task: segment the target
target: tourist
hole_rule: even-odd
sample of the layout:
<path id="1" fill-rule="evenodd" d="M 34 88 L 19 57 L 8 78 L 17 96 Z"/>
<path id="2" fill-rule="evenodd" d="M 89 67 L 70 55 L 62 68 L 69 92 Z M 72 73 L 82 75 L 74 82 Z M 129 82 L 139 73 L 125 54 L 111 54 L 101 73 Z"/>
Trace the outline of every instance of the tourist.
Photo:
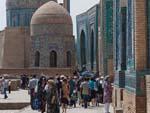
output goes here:
<path id="1" fill-rule="evenodd" d="M 112 100 L 112 89 L 110 80 L 110 76 L 106 76 L 104 79 L 103 88 L 104 86 L 104 97 L 103 95 L 104 101 L 103 99 L 104 105 L 105 113 L 110 113 L 109 110 L 110 104 Z"/>
<path id="2" fill-rule="evenodd" d="M 60 112 L 59 105 L 58 97 L 57 88 L 55 83 L 54 80 L 50 79 L 50 81 L 49 79 L 45 88 L 46 92 L 46 96 L 47 100 L 46 98 L 47 102 L 46 100 L 47 104 L 47 113 L 59 113 Z"/>
<path id="3" fill-rule="evenodd" d="M 69 84 L 70 89 L 69 96 L 71 99 L 71 95 L 73 94 L 73 92 L 76 88 L 75 82 L 73 78 L 74 77 L 70 77 Z M 71 100 L 69 103 L 71 107 Z"/>
<path id="4" fill-rule="evenodd" d="M 59 101 L 60 106 L 61 104 L 61 100 L 60 102 L 61 98 L 61 94 L 62 84 L 60 77 L 58 77 L 57 80 L 56 84 L 57 88 L 58 95 Z"/>
<path id="5" fill-rule="evenodd" d="M 24 74 L 22 75 L 21 76 L 21 88 L 24 89 L 26 88 L 26 75 Z"/>
<path id="6" fill-rule="evenodd" d="M 10 95 L 11 92 L 11 80 L 9 80 L 8 83 L 8 89 Z"/>
<path id="7" fill-rule="evenodd" d="M 30 97 L 31 101 L 30 100 L 31 104 L 31 108 L 34 109 L 36 108 L 34 108 L 34 104 L 33 100 L 34 100 L 36 96 L 38 83 L 38 78 L 37 80 L 36 75 L 33 75 L 32 79 L 29 81 L 29 90 L 31 98 Z"/>
<path id="8" fill-rule="evenodd" d="M 45 112 L 46 102 L 46 96 L 44 88 L 45 88 L 46 84 L 47 80 L 46 82 L 46 77 L 42 76 L 43 77 L 40 77 L 38 84 L 38 95 L 37 95 L 40 102 L 40 109 L 41 113 L 44 113 Z"/>
<path id="9" fill-rule="evenodd" d="M 3 76 L 2 81 L 2 87 L 4 95 L 4 99 L 7 99 L 8 98 L 7 93 L 8 86 L 8 82 Z"/>
<path id="10" fill-rule="evenodd" d="M 77 92 L 78 91 L 74 90 L 71 96 L 70 100 L 70 104 L 71 106 L 74 105 L 74 109 L 76 107 L 77 97 Z"/>
<path id="11" fill-rule="evenodd" d="M 88 78 L 84 78 L 84 80 L 81 84 L 80 86 L 81 92 L 81 96 L 82 94 L 81 98 L 82 96 L 84 103 L 84 108 L 87 108 L 88 106 L 88 102 L 90 97 L 89 94 L 90 96 L 90 91 L 88 82 Z"/>
<path id="12" fill-rule="evenodd" d="M 61 98 L 62 108 L 62 113 L 66 113 L 67 109 L 68 102 L 69 98 L 69 94 L 70 90 L 69 85 L 67 79 L 65 79 L 63 80 L 62 89 L 62 94 Z"/>
<path id="13" fill-rule="evenodd" d="M 0 89 L 2 95 L 3 93 L 2 82 L 2 77 L 0 75 Z"/>
<path id="14" fill-rule="evenodd" d="M 102 88 L 103 81 L 103 77 L 99 78 L 97 78 L 96 83 L 98 88 L 97 95 L 97 104 L 99 107 L 99 103 L 103 103 L 103 86 Z"/>
<path id="15" fill-rule="evenodd" d="M 69 84 L 70 88 L 70 92 L 69 96 L 71 97 L 72 94 L 75 88 L 75 80 L 74 82 L 73 77 L 70 77 Z"/>
<path id="16" fill-rule="evenodd" d="M 95 104 L 96 106 L 96 99 L 95 101 L 96 97 L 97 88 L 96 83 L 94 79 L 95 78 L 91 78 L 91 80 L 89 81 L 90 95 L 91 97 L 90 98 L 92 102 L 93 107 Z"/>

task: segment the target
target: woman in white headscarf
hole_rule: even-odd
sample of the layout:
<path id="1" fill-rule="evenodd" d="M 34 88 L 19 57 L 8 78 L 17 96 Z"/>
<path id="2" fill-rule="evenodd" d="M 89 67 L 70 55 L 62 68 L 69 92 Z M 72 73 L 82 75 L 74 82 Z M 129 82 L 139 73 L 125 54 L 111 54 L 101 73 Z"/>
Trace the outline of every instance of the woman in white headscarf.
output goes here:
<path id="1" fill-rule="evenodd" d="M 109 110 L 110 104 L 112 101 L 112 89 L 111 85 L 110 76 L 106 76 L 104 79 L 103 88 L 104 86 L 104 92 L 103 99 L 104 105 L 105 113 L 110 113 Z"/>

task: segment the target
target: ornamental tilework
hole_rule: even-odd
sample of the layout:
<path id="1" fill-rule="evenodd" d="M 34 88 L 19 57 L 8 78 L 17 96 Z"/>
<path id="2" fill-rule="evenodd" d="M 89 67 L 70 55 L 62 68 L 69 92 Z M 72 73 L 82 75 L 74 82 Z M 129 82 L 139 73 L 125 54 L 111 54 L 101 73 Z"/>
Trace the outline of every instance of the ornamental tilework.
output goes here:
<path id="1" fill-rule="evenodd" d="M 105 75 L 109 74 L 108 67 L 109 67 L 108 64 L 109 59 L 113 59 L 113 0 L 102 0 L 102 8 L 103 12 L 102 15 L 102 19 L 103 23 L 101 24 L 102 26 L 103 46 L 104 44 L 103 49 L 104 53 L 103 54 L 103 66 L 104 72 L 102 72 L 104 76 Z"/>
<path id="2" fill-rule="evenodd" d="M 7 27 L 12 27 L 25 26 L 29 26 L 30 24 L 31 19 L 33 14 L 36 10 L 38 8 L 45 3 L 49 1 L 50 0 L 7 0 L 6 4 L 6 8 L 7 22 Z M 57 0 L 53 0 L 55 1 Z"/>
<path id="3" fill-rule="evenodd" d="M 49 0 L 7 0 L 6 5 L 7 9 L 12 9 L 25 8 L 38 8 L 45 3 L 49 1 L 51 1 Z M 58 1 L 56 0 L 51 0 L 52 1 Z"/>
<path id="4" fill-rule="evenodd" d="M 53 35 L 58 34 L 64 36 L 64 35 L 71 36 L 72 32 L 73 33 L 72 29 L 72 25 L 58 24 L 49 24 L 45 25 L 34 25 L 31 27 L 35 29 L 31 31 L 33 32 L 30 34 L 34 33 L 34 35 L 38 35 L 37 36 L 42 34 L 47 35 L 47 34 L 51 35 L 49 34 Z M 41 27 L 36 27 L 36 26 L 40 26 Z M 52 32 L 49 32 L 50 31 Z"/>
<path id="5" fill-rule="evenodd" d="M 114 66 L 115 74 L 115 85 L 120 86 L 118 87 L 124 88 L 125 86 L 125 78 L 126 62 L 126 4 L 120 0 L 115 0 L 114 3 L 114 52 L 115 50 L 114 54 L 114 58 L 115 68 Z"/>
<path id="6" fill-rule="evenodd" d="M 127 68 L 130 69 L 134 69 L 135 68 L 134 64 L 135 66 L 134 59 L 134 47 L 133 49 L 134 45 L 134 41 L 133 43 L 134 37 L 134 4 L 133 0 L 128 0 L 128 4 L 127 8 L 128 6 L 127 11 L 127 46 L 128 44 L 127 49 Z"/>
<path id="7" fill-rule="evenodd" d="M 100 9 L 98 4 L 97 4 L 85 12 L 81 14 L 76 17 L 77 21 L 77 37 L 76 42 L 78 64 L 78 68 L 81 70 L 84 66 L 89 70 L 96 72 L 99 71 L 97 66 L 98 64 L 98 54 L 97 56 L 98 50 L 98 32 L 98 27 L 99 9 Z M 83 60 L 84 60 L 83 56 L 85 56 L 86 62 L 84 65 L 83 62 L 84 64 Z M 84 40 L 81 40 L 83 35 L 81 34 L 84 34 Z M 83 49 L 83 45 L 85 46 L 84 49 Z M 83 55 L 83 50 L 85 55 Z"/>

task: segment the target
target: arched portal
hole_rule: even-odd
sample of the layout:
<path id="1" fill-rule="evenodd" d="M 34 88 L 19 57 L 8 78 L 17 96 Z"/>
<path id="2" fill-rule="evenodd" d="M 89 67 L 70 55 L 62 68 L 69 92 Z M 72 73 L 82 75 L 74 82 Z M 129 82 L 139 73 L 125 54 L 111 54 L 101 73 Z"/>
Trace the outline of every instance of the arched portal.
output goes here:
<path id="1" fill-rule="evenodd" d="M 57 53 L 55 51 L 51 51 L 50 54 L 50 67 L 57 67 Z"/>
<path id="2" fill-rule="evenodd" d="M 39 67 L 40 65 L 40 53 L 41 52 L 37 51 L 35 53 L 35 67 Z"/>
<path id="3" fill-rule="evenodd" d="M 91 68 L 93 71 L 94 63 L 94 31 L 92 29 L 90 40 L 91 38 L 90 43 L 90 50 L 91 52 L 90 54 L 91 58 L 90 56 L 91 64 Z"/>
<path id="4" fill-rule="evenodd" d="M 81 60 L 81 64 L 83 67 L 86 63 L 86 44 L 85 46 L 86 43 L 85 34 L 83 30 L 82 31 L 80 37 L 80 48 Z"/>
<path id="5" fill-rule="evenodd" d="M 69 51 L 67 51 L 66 55 L 67 53 L 67 67 L 70 67 L 71 65 L 71 52 Z"/>

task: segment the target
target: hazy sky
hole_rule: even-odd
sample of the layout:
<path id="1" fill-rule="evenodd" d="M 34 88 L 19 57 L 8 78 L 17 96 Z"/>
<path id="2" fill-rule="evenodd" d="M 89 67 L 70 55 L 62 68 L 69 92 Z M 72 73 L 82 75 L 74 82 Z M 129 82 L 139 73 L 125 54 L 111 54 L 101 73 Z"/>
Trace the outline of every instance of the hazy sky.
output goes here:
<path id="1" fill-rule="evenodd" d="M 76 32 L 76 15 L 77 15 L 84 12 L 85 11 L 100 1 L 98 0 L 70 0 L 71 2 L 71 15 L 73 20 L 74 30 L 74 35 Z M 6 0 L 0 0 L 0 30 L 3 30 L 6 25 L 6 13 L 5 9 L 6 11 L 5 7 L 5 4 Z M 59 0 L 57 1 L 61 2 L 64 0 Z"/>

